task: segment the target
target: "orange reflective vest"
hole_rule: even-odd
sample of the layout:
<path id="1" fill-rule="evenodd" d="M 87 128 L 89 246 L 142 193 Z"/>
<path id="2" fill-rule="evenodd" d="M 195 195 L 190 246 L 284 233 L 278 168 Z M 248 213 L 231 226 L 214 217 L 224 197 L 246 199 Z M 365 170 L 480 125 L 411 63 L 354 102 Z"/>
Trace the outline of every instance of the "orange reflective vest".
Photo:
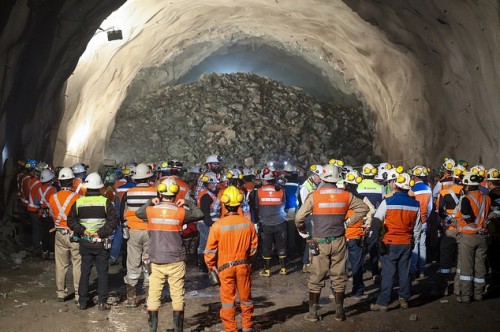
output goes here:
<path id="1" fill-rule="evenodd" d="M 54 222 L 56 228 L 64 228 L 68 229 L 67 222 L 67 218 L 73 205 L 80 196 L 80 195 L 76 193 L 71 190 L 63 188 L 62 190 L 58 192 L 51 196 L 49 200 L 50 212 Z"/>
<path id="2" fill-rule="evenodd" d="M 351 194 L 348 192 L 342 189 L 334 187 L 321 187 L 312 192 L 313 198 L 312 222 L 313 226 L 313 237 L 318 238 L 322 238 L 336 236 L 341 236 L 345 233 L 344 225 L 344 221 L 350 205 Z"/>
<path id="3" fill-rule="evenodd" d="M 143 220 L 137 217 L 135 212 L 150 199 L 157 197 L 157 192 L 156 188 L 148 186 L 141 185 L 131 188 L 127 191 L 126 204 L 124 216 L 130 229 L 141 230 L 146 230 L 148 226 Z"/>
<path id="4" fill-rule="evenodd" d="M 361 219 L 356 222 L 346 227 L 345 231 L 345 235 L 346 239 L 356 239 L 361 237 L 365 235 L 364 229 L 361 227 L 363 224 L 363 219 Z M 345 217 L 346 221 L 349 218 L 354 214 L 354 210 L 348 210 L 348 211 Z"/>
<path id="5" fill-rule="evenodd" d="M 40 208 L 40 196 L 39 192 L 41 185 L 41 183 L 38 178 L 34 177 L 32 177 L 29 181 L 28 201 L 27 210 L 30 212 L 37 212 Z"/>
<path id="6" fill-rule="evenodd" d="M 78 178 L 74 178 L 73 181 L 72 192 L 73 190 L 76 194 L 77 193 L 82 196 L 85 196 L 87 189 L 83 186 L 83 182 L 82 179 Z"/>
<path id="7" fill-rule="evenodd" d="M 49 203 L 50 197 L 56 193 L 56 188 L 49 183 L 44 183 L 40 186 L 39 191 L 40 202 L 41 208 L 45 209 L 49 208 Z"/>
<path id="8" fill-rule="evenodd" d="M 22 205 L 27 208 L 29 203 L 30 182 L 30 181 L 32 178 L 29 174 L 22 178 L 21 183 L 21 190 L 22 194 L 21 199 Z"/>
<path id="9" fill-rule="evenodd" d="M 468 223 L 464 220 L 465 215 L 463 215 L 461 210 L 458 211 L 457 216 L 459 228 L 460 233 L 469 235 L 478 233 L 483 232 L 487 232 L 484 222 L 489 212 L 491 200 L 489 196 L 482 194 L 479 190 L 468 193 L 464 198 L 467 198 L 469 201 L 475 217 L 474 223 Z"/>
<path id="10" fill-rule="evenodd" d="M 460 208 L 460 203 L 459 205 L 461 193 L 464 187 L 456 184 L 448 188 L 441 190 L 437 200 L 436 205 L 439 209 L 441 199 L 445 199 L 446 196 L 450 196 L 452 200 L 456 203 L 452 209 L 450 205 L 446 208 L 446 212 L 451 218 L 456 218 Z M 449 230 L 453 231 L 457 230 L 455 226 L 446 223 L 445 219 L 441 219 L 441 225 L 445 230 Z"/>

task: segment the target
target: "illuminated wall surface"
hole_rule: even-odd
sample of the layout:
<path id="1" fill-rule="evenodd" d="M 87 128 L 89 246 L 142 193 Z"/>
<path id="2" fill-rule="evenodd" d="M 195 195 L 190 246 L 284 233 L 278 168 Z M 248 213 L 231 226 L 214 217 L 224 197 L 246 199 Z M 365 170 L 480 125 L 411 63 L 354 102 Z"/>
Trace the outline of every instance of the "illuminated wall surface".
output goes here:
<path id="1" fill-rule="evenodd" d="M 347 104 L 361 102 L 374 113 L 375 152 L 387 160 L 403 160 L 405 164 L 422 163 L 437 164 L 444 155 L 476 162 L 480 159 L 489 167 L 498 162 L 499 142 L 496 128 L 500 122 L 500 82 L 499 6 L 497 1 L 410 1 L 328 0 L 274 1 L 180 0 L 162 1 L 148 0 L 122 1 L 104 1 L 67 1 L 52 17 L 56 24 L 45 42 L 31 43 L 31 49 L 21 52 L 23 27 L 27 25 L 30 11 L 26 1 L 17 2 L 11 12 L 2 35 L 0 54 L 10 70 L 3 68 L 1 140 L 2 161 L 11 156 L 29 155 L 67 165 L 79 160 L 103 160 L 105 143 L 112 133 L 116 113 L 127 94 L 127 88 L 141 69 L 169 64 L 171 68 L 165 81 L 171 84 L 190 82 L 205 71 L 250 71 L 302 87 L 319 99 L 334 100 Z M 31 74 L 25 67 L 33 57 L 45 59 L 51 64 L 31 73 L 36 85 L 35 94 L 19 92 L 16 76 Z M 122 30 L 123 40 L 108 41 L 105 32 L 94 34 L 98 27 L 105 29 L 113 27 Z M 34 102 L 28 105 L 22 98 L 36 98 Z M 29 85 L 27 78 L 17 80 Z"/>

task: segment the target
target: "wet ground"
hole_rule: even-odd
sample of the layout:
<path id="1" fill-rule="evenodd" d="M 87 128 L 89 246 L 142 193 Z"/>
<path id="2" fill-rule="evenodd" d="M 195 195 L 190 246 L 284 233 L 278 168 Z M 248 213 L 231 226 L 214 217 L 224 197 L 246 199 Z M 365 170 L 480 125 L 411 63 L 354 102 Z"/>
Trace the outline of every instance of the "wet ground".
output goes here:
<path id="1" fill-rule="evenodd" d="M 370 272 L 365 273 L 367 292 L 372 298 L 365 301 L 357 302 L 347 296 L 345 304 L 348 320 L 341 322 L 334 321 L 334 304 L 329 300 L 327 288 L 323 289 L 320 301 L 321 320 L 317 323 L 307 322 L 303 318 L 308 309 L 307 300 L 307 273 L 302 272 L 299 258 L 289 265 L 294 271 L 286 276 L 278 275 L 278 266 L 274 266 L 274 274 L 269 278 L 259 277 L 257 271 L 254 272 L 252 291 L 255 305 L 254 322 L 257 331 L 441 331 L 500 331 L 500 294 L 490 292 L 482 303 L 457 304 L 454 296 L 434 297 L 430 295 L 433 284 L 435 267 L 428 268 L 429 276 L 419 280 L 412 287 L 412 297 L 409 310 L 401 310 L 395 298 L 388 313 L 370 312 L 369 305 L 376 295 L 377 287 L 372 283 Z M 56 301 L 54 274 L 54 261 L 26 257 L 20 265 L 2 265 L 0 272 L 0 331 L 148 331 L 146 311 L 144 307 L 129 309 L 122 305 L 125 290 L 121 265 L 110 266 L 110 292 L 118 303 L 105 313 L 93 306 L 84 311 L 78 310 L 72 299 L 62 303 Z M 207 275 L 196 270 L 192 262 L 188 266 L 186 289 L 185 331 L 223 331 L 218 313 L 220 306 L 217 287 L 209 287 Z M 165 293 L 165 302 L 160 310 L 159 332 L 172 329 L 172 316 L 167 289 Z M 348 282 L 347 295 L 351 286 Z"/>

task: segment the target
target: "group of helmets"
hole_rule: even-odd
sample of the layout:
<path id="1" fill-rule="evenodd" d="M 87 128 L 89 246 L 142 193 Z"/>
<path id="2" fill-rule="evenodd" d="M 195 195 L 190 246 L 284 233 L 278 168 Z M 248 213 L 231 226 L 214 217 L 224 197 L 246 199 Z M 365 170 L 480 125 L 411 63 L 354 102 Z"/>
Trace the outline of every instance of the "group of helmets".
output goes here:
<path id="1" fill-rule="evenodd" d="M 487 170 L 483 165 L 479 164 L 473 166 L 467 169 L 468 165 L 467 161 L 461 160 L 457 162 L 450 158 L 445 158 L 444 162 L 442 165 L 442 169 L 451 174 L 453 178 L 461 180 L 462 184 L 466 185 L 475 186 L 480 185 L 483 180 L 492 181 L 500 181 L 500 173 L 498 169 L 494 168 Z"/>

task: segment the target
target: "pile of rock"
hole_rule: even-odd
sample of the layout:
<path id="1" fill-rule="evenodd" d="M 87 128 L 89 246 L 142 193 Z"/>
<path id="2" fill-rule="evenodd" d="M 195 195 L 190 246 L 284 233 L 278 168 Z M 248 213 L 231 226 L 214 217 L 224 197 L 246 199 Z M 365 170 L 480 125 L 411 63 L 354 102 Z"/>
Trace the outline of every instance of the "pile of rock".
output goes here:
<path id="1" fill-rule="evenodd" d="M 299 88 L 285 86 L 280 82 L 250 74 L 212 74 L 204 75 L 195 83 L 157 88 L 153 91 L 141 92 L 135 99 L 128 96 L 117 114 L 113 132 L 106 148 L 106 156 L 123 161 L 155 161 L 169 159 L 178 159 L 191 164 L 202 163 L 208 154 L 220 154 L 231 164 L 242 164 L 245 158 L 252 157 L 259 166 L 270 160 L 288 160 L 299 166 L 306 166 L 312 163 L 325 162 L 331 158 L 341 158 L 354 165 L 374 160 L 372 141 L 373 131 L 369 112 L 364 107 L 348 108 L 330 103 L 320 103 Z"/>

